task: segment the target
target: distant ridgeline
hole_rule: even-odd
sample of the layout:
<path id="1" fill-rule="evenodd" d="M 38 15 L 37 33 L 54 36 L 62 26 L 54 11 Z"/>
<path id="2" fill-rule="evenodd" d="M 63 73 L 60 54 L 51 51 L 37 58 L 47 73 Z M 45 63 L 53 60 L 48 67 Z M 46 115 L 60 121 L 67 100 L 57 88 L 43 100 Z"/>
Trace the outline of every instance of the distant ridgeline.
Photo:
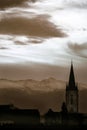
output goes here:
<path id="1" fill-rule="evenodd" d="M 81 127 L 79 128 L 87 127 L 87 114 L 79 113 L 78 110 L 78 98 L 79 94 L 78 91 L 78 87 L 75 82 L 74 72 L 73 68 L 73 64 L 71 64 L 71 66 L 69 80 L 68 84 L 66 86 L 66 102 L 63 102 L 62 106 L 61 107 L 61 111 L 59 112 L 54 112 L 50 109 L 49 108 L 48 112 L 43 115 L 40 115 L 39 111 L 36 109 L 20 109 L 13 106 L 12 104 L 8 105 L 0 105 L 0 127 L 13 127 L 18 128 L 23 127 L 25 128 L 30 127 L 38 127 L 36 128 L 40 127 L 44 128 L 47 127 L 49 128 L 53 126 L 54 127 L 63 128 L 61 127 L 67 128 L 72 126 L 73 127 Z"/>

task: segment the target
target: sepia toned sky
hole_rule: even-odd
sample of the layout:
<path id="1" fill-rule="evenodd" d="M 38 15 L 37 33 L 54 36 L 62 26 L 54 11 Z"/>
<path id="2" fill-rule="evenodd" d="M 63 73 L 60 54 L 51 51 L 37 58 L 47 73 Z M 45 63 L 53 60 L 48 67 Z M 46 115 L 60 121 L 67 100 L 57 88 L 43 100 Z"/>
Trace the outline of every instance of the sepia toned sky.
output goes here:
<path id="1" fill-rule="evenodd" d="M 76 82 L 80 84 L 81 91 L 80 92 L 80 100 L 79 107 L 81 112 L 87 112 L 87 107 L 85 99 L 87 98 L 87 0 L 0 0 L 0 80 L 0 103 L 14 103 L 16 106 L 32 108 L 38 108 L 42 113 L 48 110 L 49 106 L 55 110 L 59 110 L 63 100 L 65 100 L 65 95 L 64 97 L 65 92 L 66 82 L 68 81 L 70 69 L 71 61 L 73 61 Z"/>
<path id="2" fill-rule="evenodd" d="M 66 76 L 69 72 L 71 60 L 73 60 L 74 68 L 75 68 L 76 78 L 77 82 L 86 83 L 87 83 L 87 27 L 87 0 L 0 0 L 0 78 L 9 79 L 27 79 L 31 78 L 39 80 L 50 77 L 54 77 L 60 80 L 64 80 L 65 81 L 69 79 Z"/>

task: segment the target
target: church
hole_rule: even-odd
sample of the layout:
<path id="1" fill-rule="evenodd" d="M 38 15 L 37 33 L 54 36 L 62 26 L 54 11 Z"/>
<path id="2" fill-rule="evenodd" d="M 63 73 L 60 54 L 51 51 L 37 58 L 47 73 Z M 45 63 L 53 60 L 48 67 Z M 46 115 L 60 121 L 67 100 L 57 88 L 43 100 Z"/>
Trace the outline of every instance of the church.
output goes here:
<path id="1" fill-rule="evenodd" d="M 66 101 L 62 103 L 61 110 L 60 112 L 55 112 L 51 110 L 53 109 L 49 109 L 47 113 L 44 116 L 44 124 L 48 125 L 48 126 L 52 125 L 53 126 L 65 126 L 72 127 L 70 126 L 76 127 L 80 127 L 80 126 L 84 127 L 85 125 L 87 128 L 87 114 L 79 113 L 78 107 L 79 101 L 79 92 L 77 83 L 75 82 L 75 78 L 73 64 L 72 62 L 71 65 L 70 71 L 68 84 L 66 84 L 65 100 Z"/>
<path id="2" fill-rule="evenodd" d="M 71 66 L 70 71 L 68 84 L 66 84 L 66 90 L 65 94 L 66 92 L 65 97 L 65 102 L 63 102 L 62 107 L 61 106 L 62 111 L 70 113 L 78 113 L 78 101 L 79 103 L 78 99 L 79 101 L 78 96 L 79 96 L 78 91 L 78 87 L 76 81 L 75 83 L 75 79 L 73 65 L 71 62 Z"/>
<path id="3" fill-rule="evenodd" d="M 77 113 L 78 111 L 78 87 L 75 81 L 74 70 L 73 69 L 73 65 L 71 62 L 71 67 L 70 72 L 69 81 L 67 85 L 66 86 L 66 105 L 68 112 L 73 113 Z"/>

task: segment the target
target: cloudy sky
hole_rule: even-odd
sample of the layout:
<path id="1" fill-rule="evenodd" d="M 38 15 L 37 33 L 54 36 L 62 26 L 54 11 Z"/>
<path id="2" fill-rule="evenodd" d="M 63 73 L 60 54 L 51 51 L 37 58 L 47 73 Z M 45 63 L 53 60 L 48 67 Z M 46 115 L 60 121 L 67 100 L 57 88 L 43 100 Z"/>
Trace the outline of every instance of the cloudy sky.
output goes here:
<path id="1" fill-rule="evenodd" d="M 85 89 L 81 90 L 80 103 L 80 110 L 83 112 L 87 112 L 87 108 L 86 103 L 84 99 L 87 98 L 87 39 L 87 0 L 0 0 L 0 79 L 4 79 L 0 81 L 0 103 L 13 103 L 18 106 L 25 107 L 34 107 L 39 109 L 42 111 L 48 110 L 49 107 L 55 108 L 57 111 L 60 106 L 64 98 L 65 87 L 65 83 L 64 81 L 68 82 L 71 61 L 72 59 L 75 73 L 76 82 L 80 83 L 80 87 Z M 26 80 L 31 79 L 33 80 Z"/>
<path id="2" fill-rule="evenodd" d="M 73 60 L 76 75 L 76 79 L 78 82 L 87 83 L 87 0 L 0 0 L 0 78 L 9 79 L 27 79 L 31 78 L 39 80 L 50 77 L 54 77 L 60 80 L 68 80 L 67 73 L 69 73 L 69 71 L 71 60 Z"/>

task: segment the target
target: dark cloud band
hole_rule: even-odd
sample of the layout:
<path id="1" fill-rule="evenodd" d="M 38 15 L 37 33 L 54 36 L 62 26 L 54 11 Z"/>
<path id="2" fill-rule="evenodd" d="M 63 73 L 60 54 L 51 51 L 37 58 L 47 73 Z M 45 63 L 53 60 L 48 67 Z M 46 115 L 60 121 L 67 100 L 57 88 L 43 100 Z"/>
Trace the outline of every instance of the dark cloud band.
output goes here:
<path id="1" fill-rule="evenodd" d="M 65 36 L 63 32 L 61 32 L 61 30 L 56 28 L 56 26 L 52 23 L 43 18 L 43 16 L 38 16 L 40 17 L 31 18 L 33 19 L 28 19 L 24 17 L 25 18 L 21 17 L 17 17 L 2 19 L 0 23 L 0 34 L 8 34 L 23 35 L 33 36 L 44 37 L 63 37 Z"/>
<path id="2" fill-rule="evenodd" d="M 28 0 L 0 0 L 0 7 L 1 9 L 9 7 L 18 6 L 22 4 L 27 1 L 30 1 Z"/>

